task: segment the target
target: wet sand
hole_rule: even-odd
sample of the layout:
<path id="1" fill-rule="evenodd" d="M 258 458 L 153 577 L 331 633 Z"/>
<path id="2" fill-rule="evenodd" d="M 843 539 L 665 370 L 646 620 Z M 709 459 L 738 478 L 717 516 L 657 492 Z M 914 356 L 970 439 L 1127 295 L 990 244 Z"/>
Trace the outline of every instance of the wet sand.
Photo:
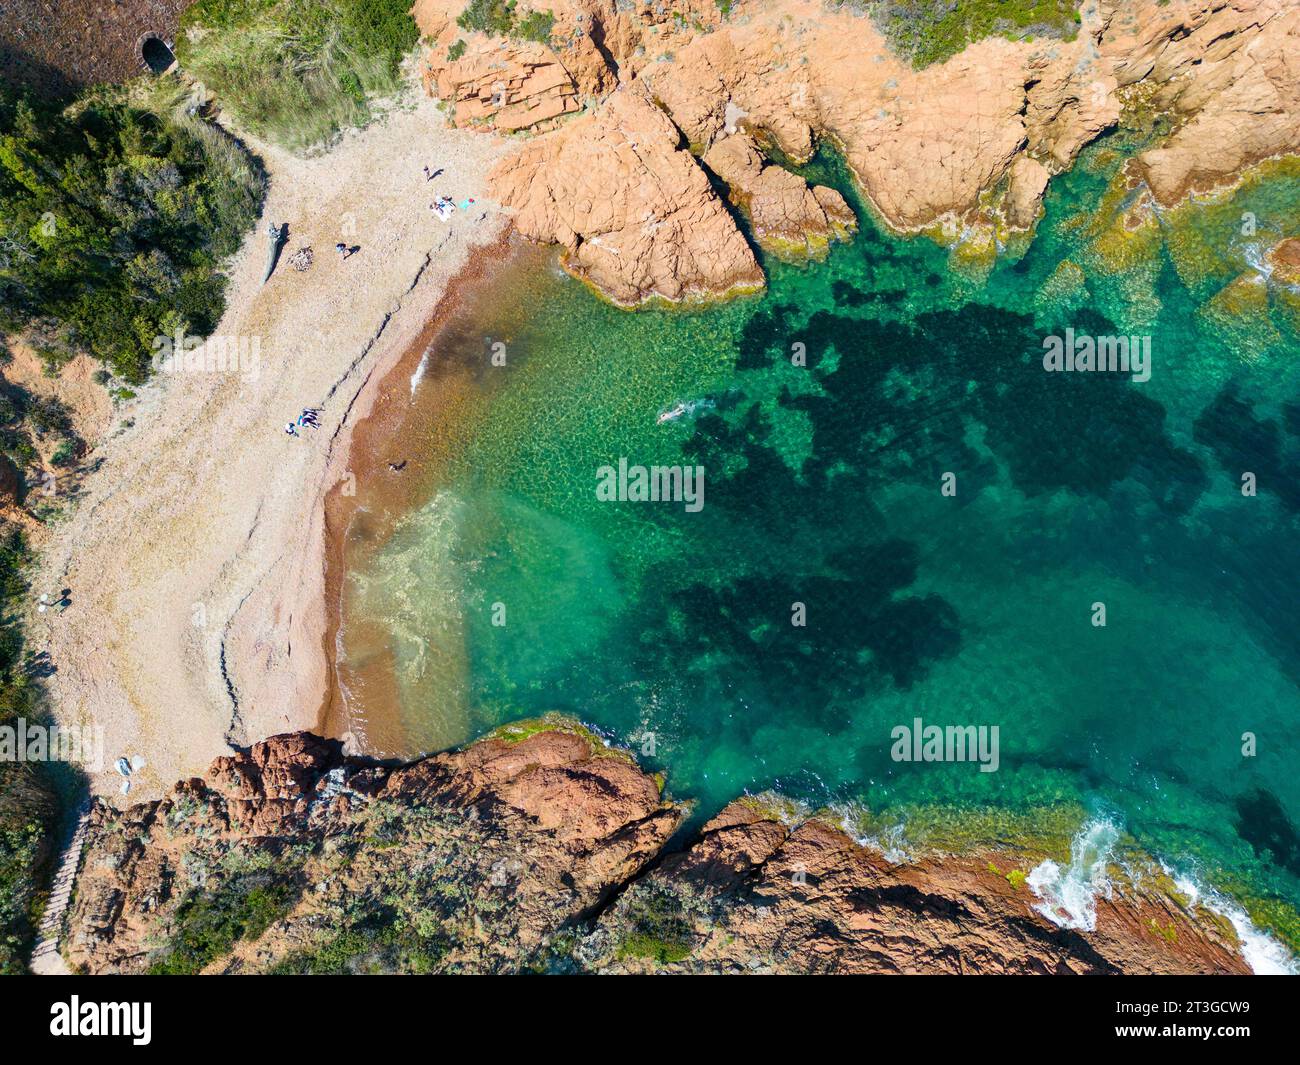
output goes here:
<path id="1" fill-rule="evenodd" d="M 491 393 L 484 379 L 488 348 L 477 335 L 484 308 L 508 299 L 511 283 L 550 262 L 551 253 L 510 237 L 480 252 L 474 263 L 459 275 L 424 328 L 364 400 L 351 435 L 350 449 L 325 502 L 325 599 L 328 617 L 321 648 L 329 664 L 329 681 L 319 716 L 322 728 L 332 736 L 352 735 L 357 747 L 375 755 L 408 756 L 469 740 L 468 720 L 448 702 L 449 714 L 414 731 L 404 716 L 390 632 L 384 620 L 349 608 L 349 573 L 388 542 L 401 520 L 431 500 L 462 437 Z M 444 660 L 444 669 L 463 675 L 464 661 Z M 411 386 L 418 373 L 419 388 Z"/>

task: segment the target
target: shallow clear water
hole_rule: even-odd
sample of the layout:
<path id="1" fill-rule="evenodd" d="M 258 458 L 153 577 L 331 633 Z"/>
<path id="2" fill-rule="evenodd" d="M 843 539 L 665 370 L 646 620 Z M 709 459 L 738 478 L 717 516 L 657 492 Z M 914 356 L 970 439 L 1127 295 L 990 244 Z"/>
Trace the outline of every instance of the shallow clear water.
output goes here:
<path id="1" fill-rule="evenodd" d="M 1279 168 L 1213 205 L 1169 211 L 1145 229 L 1125 231 L 1111 182 L 1126 146 L 1114 137 L 1050 187 L 1047 215 L 1027 252 L 1005 251 L 995 265 L 956 262 L 930 239 L 897 239 L 876 229 L 864 209 L 858 239 L 804 269 L 768 261 L 770 289 L 761 297 L 702 310 L 617 311 L 553 268 L 515 270 L 440 339 L 431 362 L 466 367 L 473 383 L 434 419 L 414 401 L 401 446 L 417 457 L 418 503 L 352 539 L 344 598 L 343 667 L 381 660 L 391 685 L 349 687 L 357 720 L 401 717 L 404 753 L 462 741 L 504 721 L 554 709 L 572 713 L 638 750 L 706 815 L 741 791 L 775 787 L 813 804 L 854 799 L 878 810 L 918 803 L 1021 809 L 1062 800 L 1109 812 L 1154 852 L 1253 896 L 1300 903 L 1300 635 L 1295 620 L 1300 594 L 1300 297 L 1257 273 L 1264 247 L 1300 229 L 1300 177 Z M 1045 373 L 1042 337 L 1069 327 L 1091 335 L 1146 334 L 1152 338 L 1152 378 L 1143 384 L 1117 373 Z M 927 724 L 999 726 L 1000 767 L 893 761 L 891 730 L 920 716 Z M 597 468 L 623 458 L 640 465 L 703 465 L 705 506 L 597 499 Z M 852 193 L 833 159 L 818 158 L 811 174 Z M 661 425 L 659 412 L 698 399 L 710 402 Z M 1242 495 L 1242 472 L 1256 474 L 1258 495 Z M 506 366 L 490 365 L 494 342 L 505 343 Z M 1243 757 L 1243 733 L 1254 733 L 1258 752 Z M 445 385 L 435 368 L 415 390 Z M 1106 626 L 1093 625 L 1094 603 L 1105 603 Z M 794 603 L 804 604 L 806 625 L 791 624 Z"/>

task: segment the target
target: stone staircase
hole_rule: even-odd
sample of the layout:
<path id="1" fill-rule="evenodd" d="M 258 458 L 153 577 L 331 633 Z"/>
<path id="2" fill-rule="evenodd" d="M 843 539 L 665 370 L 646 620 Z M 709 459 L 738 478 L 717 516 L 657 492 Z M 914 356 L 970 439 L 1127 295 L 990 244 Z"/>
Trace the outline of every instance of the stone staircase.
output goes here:
<path id="1" fill-rule="evenodd" d="M 38 941 L 33 953 L 30 965 L 32 973 L 40 975 L 69 975 L 70 971 L 59 951 L 63 928 L 63 919 L 70 901 L 84 843 L 90 808 L 89 802 L 85 802 L 78 810 L 74 827 L 63 851 L 57 874 L 51 887 L 51 894 L 38 933 Z"/>

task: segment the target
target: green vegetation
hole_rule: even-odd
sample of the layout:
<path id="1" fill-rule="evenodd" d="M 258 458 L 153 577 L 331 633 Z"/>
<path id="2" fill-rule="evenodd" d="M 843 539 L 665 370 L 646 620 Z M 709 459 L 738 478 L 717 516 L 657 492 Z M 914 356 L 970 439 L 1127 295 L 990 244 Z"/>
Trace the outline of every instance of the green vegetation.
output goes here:
<path id="1" fill-rule="evenodd" d="M 448 49 L 448 61 L 454 62 L 461 58 L 465 53 L 467 46 L 464 40 L 458 38 Z"/>
<path id="2" fill-rule="evenodd" d="M 391 915 L 389 920 L 371 921 L 350 927 L 313 948 L 294 952 L 278 963 L 270 972 L 277 975 L 331 975 L 397 973 L 423 975 L 437 972 L 449 948 L 449 942 L 436 933 L 426 935 Z"/>
<path id="3" fill-rule="evenodd" d="M 75 433 L 69 413 L 64 405 L 53 397 L 42 397 L 0 377 L 0 451 L 19 469 L 39 463 L 41 452 L 36 443 L 44 442 L 54 465 L 71 465 L 83 450 L 83 444 Z M 7 353 L 0 349 L 0 364 L 7 360 Z"/>
<path id="4" fill-rule="evenodd" d="M 521 17 L 517 10 L 516 0 L 472 0 L 457 19 L 457 24 L 463 29 L 496 35 L 513 37 L 548 44 L 555 21 L 554 15 L 549 11 L 530 10 Z"/>
<path id="5" fill-rule="evenodd" d="M 550 712 L 540 717 L 524 719 L 499 726 L 487 735 L 484 739 L 496 739 L 514 745 L 540 733 L 549 732 L 562 732 L 580 737 L 586 741 L 593 757 L 614 757 L 637 765 L 635 756 L 626 749 L 612 746 L 598 733 L 587 727 L 577 720 L 556 712 Z"/>
<path id="6" fill-rule="evenodd" d="M 143 88 L 108 87 L 89 91 L 64 110 L 0 96 L 0 332 L 25 333 L 53 366 L 80 351 L 92 353 L 126 381 L 140 382 L 148 375 L 155 337 L 183 332 L 207 336 L 224 309 L 222 260 L 235 251 L 257 213 L 263 186 L 261 173 L 238 146 L 214 126 L 186 112 L 179 83 L 170 78 Z"/>
<path id="7" fill-rule="evenodd" d="M 1167 927 L 1162 927 L 1156 918 L 1151 918 L 1149 924 L 1153 933 L 1171 945 L 1177 943 L 1178 939 L 1177 929 L 1175 923 L 1171 920 Z"/>
<path id="8" fill-rule="evenodd" d="M 1069 801 L 1047 805 L 1031 805 L 1020 811 L 996 806 L 968 807 L 934 804 L 905 804 L 880 812 L 855 805 L 839 809 L 841 826 L 856 838 L 887 843 L 914 857 L 930 854 L 966 854 L 1013 843 L 1031 865 L 1044 858 L 1068 862 L 1071 852 L 1071 841 L 1088 816 L 1083 808 Z"/>
<path id="9" fill-rule="evenodd" d="M 0 761 L 0 974 L 21 973 L 35 935 L 41 899 L 40 886 L 58 816 L 58 804 L 49 776 L 40 764 Z M 19 530 L 7 526 L 0 533 L 0 725 L 12 726 L 20 716 L 30 721 L 40 720 L 39 694 L 28 669 L 22 632 L 13 612 L 28 588 L 23 573 L 31 559 Z"/>
<path id="10" fill-rule="evenodd" d="M 989 871 L 998 876 L 1004 876 L 1013 889 L 1018 890 L 1022 888 L 1025 884 L 1027 879 L 1027 874 L 1022 870 L 1017 868 L 1013 868 L 1005 874 L 1002 874 L 995 864 L 991 862 L 987 864 Z"/>
<path id="11" fill-rule="evenodd" d="M 919 68 L 951 57 L 973 42 L 995 34 L 1014 39 L 1038 36 L 1074 39 L 1079 21 L 1078 0 L 839 0 L 842 4 L 866 10 L 886 37 L 893 50 Z"/>
<path id="12" fill-rule="evenodd" d="M 679 962 L 689 957 L 694 947 L 694 931 L 677 898 L 665 893 L 642 892 L 630 900 L 626 916 L 631 927 L 620 943 L 616 955 L 619 959 L 642 958 L 665 964 Z"/>
<path id="13" fill-rule="evenodd" d="M 400 63 L 418 42 L 418 30 L 409 13 L 410 0 L 199 0 L 183 14 L 177 55 L 183 67 L 202 81 L 252 131 L 301 152 L 326 142 L 342 129 L 365 124 L 373 116 L 372 99 L 395 92 L 401 86 Z"/>
<path id="14" fill-rule="evenodd" d="M 150 967 L 149 973 L 159 975 L 196 974 L 211 962 L 227 954 L 238 940 L 254 940 L 288 912 L 300 891 L 289 870 L 272 874 L 264 873 L 236 877 L 211 895 L 194 894 L 181 903 L 177 911 L 177 926 L 170 940 L 168 952 Z"/>

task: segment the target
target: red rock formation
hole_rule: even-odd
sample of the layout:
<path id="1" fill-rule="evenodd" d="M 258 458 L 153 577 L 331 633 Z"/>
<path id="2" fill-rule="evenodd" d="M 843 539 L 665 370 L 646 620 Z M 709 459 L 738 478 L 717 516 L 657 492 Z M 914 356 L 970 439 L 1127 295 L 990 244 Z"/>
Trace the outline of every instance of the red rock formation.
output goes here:
<path id="1" fill-rule="evenodd" d="M 1101 59 L 1109 63 L 1121 85 L 1144 84 L 1156 90 L 1150 105 L 1172 113 L 1179 126 L 1163 145 L 1140 155 L 1135 169 L 1162 204 L 1173 205 L 1192 191 L 1206 190 L 1232 181 L 1247 167 L 1267 158 L 1300 150 L 1300 9 L 1285 0 L 1195 0 L 1165 5 L 1148 1 L 1135 6 L 1115 4 L 1100 43 Z"/>
<path id="2" fill-rule="evenodd" d="M 1008 187 L 1004 205 L 1008 223 L 1015 229 L 1029 229 L 1037 218 L 1042 199 L 1050 177 L 1049 171 L 1038 161 L 1027 156 L 1019 156 L 1008 169 Z"/>
<path id="3" fill-rule="evenodd" d="M 506 132 L 553 127 L 557 118 L 580 111 L 575 81 L 549 48 L 532 42 L 509 43 L 502 41 L 492 50 L 477 50 L 425 74 L 439 98 L 450 103 L 452 123 L 461 127 L 490 123 L 493 128 Z"/>
<path id="4" fill-rule="evenodd" d="M 719 140 L 703 157 L 703 162 L 729 186 L 731 200 L 748 214 L 757 242 L 782 257 L 799 259 L 824 255 L 831 241 L 846 239 L 856 227 L 856 219 L 841 194 L 825 186 L 810 187 L 798 176 L 767 161 L 747 134 L 738 133 Z"/>
<path id="5" fill-rule="evenodd" d="M 1283 283 L 1294 286 L 1300 286 L 1300 238 L 1292 237 L 1279 242 L 1269 251 L 1268 262 L 1276 278 Z"/>
<path id="6" fill-rule="evenodd" d="M 637 192 L 619 187 L 642 172 L 617 155 L 592 149 L 583 154 L 584 181 L 570 192 L 575 138 L 603 136 L 611 123 L 602 113 L 612 106 L 624 133 L 646 144 L 672 141 L 661 119 L 678 128 L 695 154 L 705 155 L 743 114 L 747 130 L 764 132 L 792 159 L 808 158 L 818 137 L 838 143 L 867 197 L 890 226 L 908 232 L 947 220 L 1017 229 L 1032 227 L 1049 176 L 1071 165 L 1079 150 L 1120 117 L 1122 93 L 1142 92 L 1147 105 L 1173 113 L 1179 125 L 1166 141 L 1137 159 L 1134 171 L 1162 203 L 1231 179 L 1245 167 L 1273 155 L 1300 150 L 1300 12 L 1284 0 L 1106 0 L 1084 5 L 1081 30 L 1074 41 L 985 39 L 941 64 L 915 70 L 892 54 L 868 17 L 811 0 L 739 0 L 724 21 L 706 0 L 691 0 L 680 16 L 653 6 L 622 11 L 612 0 L 559 0 L 550 45 L 526 48 L 460 32 L 451 20 L 459 0 L 421 0 L 414 12 L 431 43 L 426 54 L 430 80 L 460 119 L 496 122 L 502 129 L 543 128 L 584 105 L 596 114 L 570 118 L 581 132 L 559 129 L 529 144 L 498 170 L 493 185 L 504 203 L 527 212 L 529 236 L 566 245 L 576 270 L 623 304 L 655 294 L 677 299 L 683 290 L 719 295 L 751 282 L 753 270 L 733 251 L 709 259 L 682 245 L 688 235 L 675 225 L 653 229 L 642 247 L 620 214 L 621 231 L 600 229 L 605 215 L 590 197 L 595 188 L 616 204 L 644 206 Z M 592 238 L 607 245 L 638 244 L 632 270 L 617 256 L 577 247 Z M 707 210 L 708 235 L 733 249 L 728 219 Z M 498 107 L 483 93 L 494 63 L 511 103 Z M 636 113 L 623 102 L 636 85 L 661 113 Z M 683 259 L 689 275 L 675 286 L 666 269 Z M 448 48 L 462 41 L 466 57 L 450 63 Z M 534 178 L 547 187 L 539 197 L 525 189 Z M 695 202 L 697 182 L 688 178 L 686 200 Z M 987 198 L 1001 189 L 1000 207 Z"/>
<path id="7" fill-rule="evenodd" d="M 1038 913 L 1021 874 L 1042 856 L 1003 845 L 985 852 L 893 863 L 816 818 L 792 826 L 750 799 L 730 804 L 679 852 L 664 850 L 687 813 L 630 759 L 573 723 L 557 718 L 406 765 L 389 767 L 343 757 L 338 743 L 306 734 L 279 736 L 215 762 L 206 779 L 181 782 L 167 798 L 118 812 L 100 801 L 94 807 L 63 950 L 73 966 L 86 972 L 197 971 L 521 971 L 1026 972 L 1245 972 L 1230 925 L 1205 910 L 1177 899 L 1160 877 L 1117 877 L 1109 898 L 1098 899 L 1096 932 L 1063 931 Z"/>
<path id="8" fill-rule="evenodd" d="M 683 853 L 670 856 L 626 893 L 602 919 L 604 929 L 592 937 L 594 967 L 620 973 L 655 968 L 695 972 L 1033 974 L 1104 973 L 1248 973 L 1229 926 L 1205 911 L 1187 911 L 1157 886 L 1126 883 L 1099 900 L 1096 932 L 1076 932 L 1055 927 L 1031 907 L 1036 900 L 1022 881 L 1009 880 L 1004 871 L 1027 866 L 1026 854 L 1002 849 L 964 856 L 934 857 L 898 864 L 856 845 L 840 829 L 813 819 L 791 828 L 746 801 L 730 805 L 704 827 L 700 840 Z M 678 914 L 679 948 L 689 947 L 689 957 L 664 967 L 619 949 L 649 909 L 663 926 L 665 914 Z"/>
<path id="9" fill-rule="evenodd" d="M 516 225 L 526 237 L 562 244 L 568 269 L 595 284 L 617 302 L 631 305 L 653 294 L 672 300 L 758 288 L 764 279 L 752 252 L 693 155 L 683 146 L 679 130 L 639 88 L 634 86 L 612 94 L 598 111 L 528 144 L 489 176 L 497 196 L 516 211 Z"/>

